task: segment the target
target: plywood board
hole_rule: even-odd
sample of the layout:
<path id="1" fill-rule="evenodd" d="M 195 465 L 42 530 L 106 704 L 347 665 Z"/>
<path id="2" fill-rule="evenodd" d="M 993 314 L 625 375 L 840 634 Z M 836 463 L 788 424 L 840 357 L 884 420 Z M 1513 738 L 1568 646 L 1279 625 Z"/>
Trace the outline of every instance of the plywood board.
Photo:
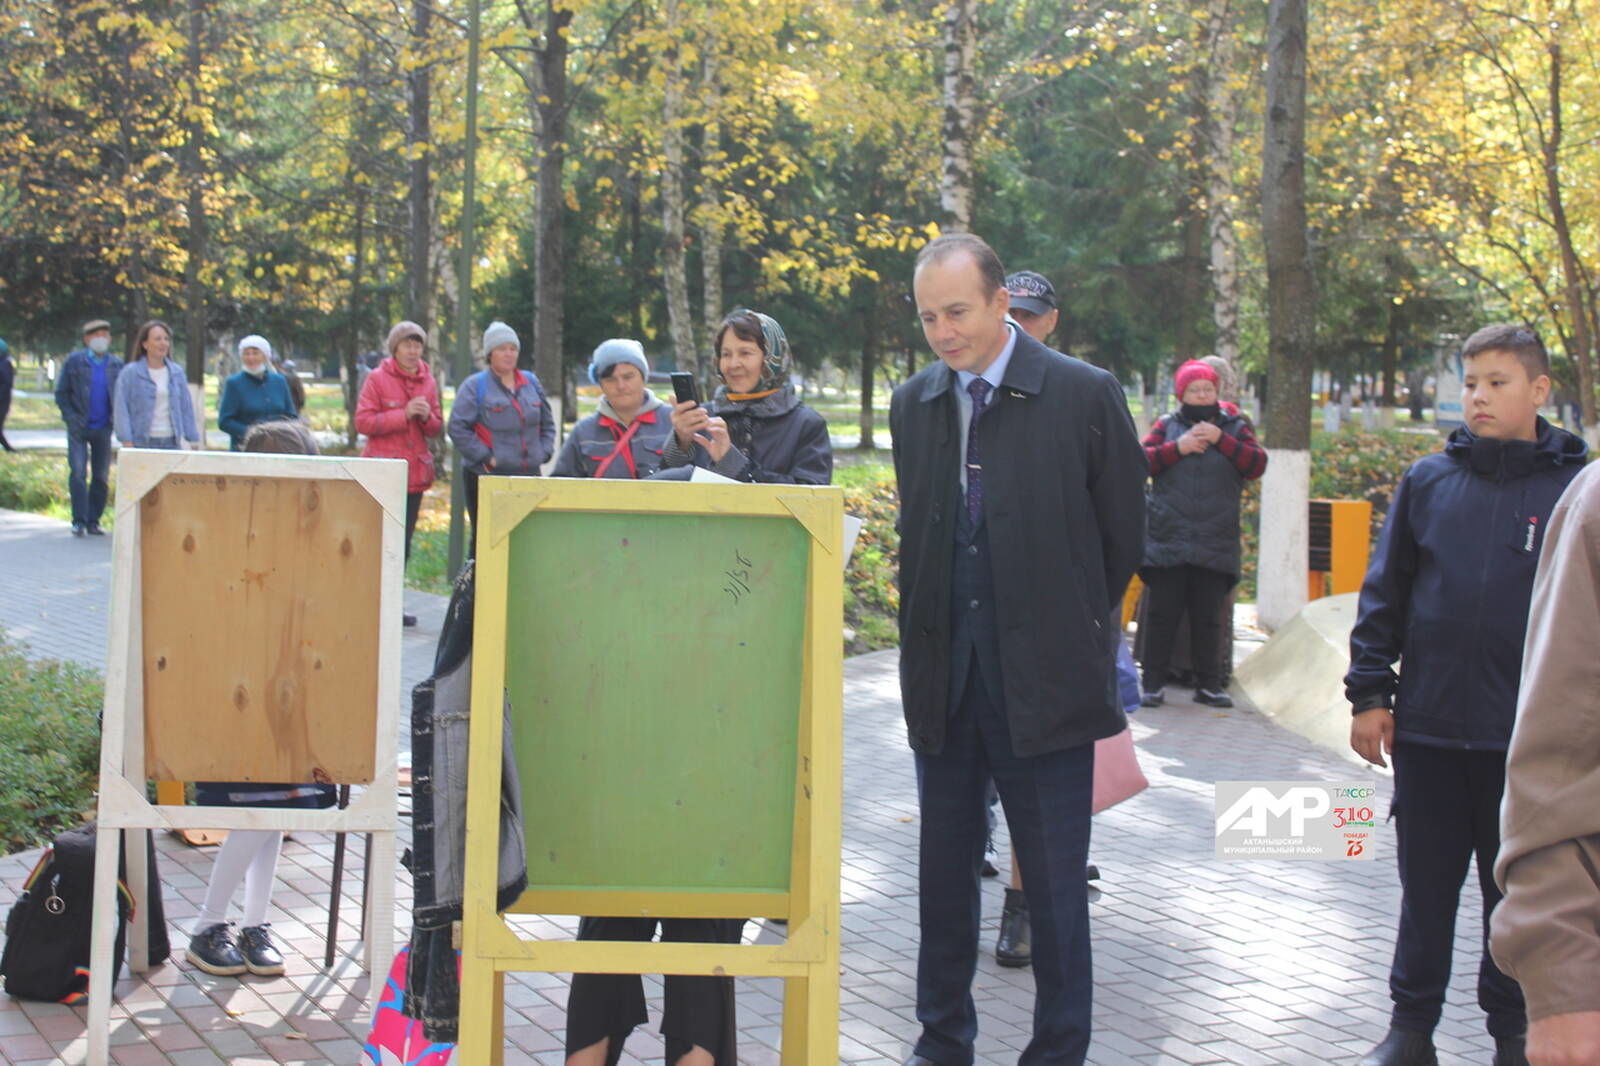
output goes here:
<path id="1" fill-rule="evenodd" d="M 378 688 L 379 609 L 384 509 L 363 487 L 349 480 L 170 473 L 139 502 L 145 770 L 150 779 L 364 783 L 373 781 Z"/>
<path id="2" fill-rule="evenodd" d="M 510 537 L 505 672 L 523 796 L 530 889 L 650 890 L 668 892 L 789 891 L 810 536 L 792 517 L 560 512 L 541 508 L 522 521 Z"/>

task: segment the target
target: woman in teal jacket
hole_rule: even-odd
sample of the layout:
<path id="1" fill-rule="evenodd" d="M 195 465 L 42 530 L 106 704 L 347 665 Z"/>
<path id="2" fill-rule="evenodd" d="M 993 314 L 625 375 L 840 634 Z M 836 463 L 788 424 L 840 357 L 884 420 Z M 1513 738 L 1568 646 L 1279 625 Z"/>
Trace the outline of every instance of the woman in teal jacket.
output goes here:
<path id="1" fill-rule="evenodd" d="M 260 335 L 248 335 L 240 341 L 239 352 L 243 369 L 228 378 L 224 385 L 218 416 L 219 428 L 230 435 L 232 451 L 242 451 L 242 442 L 250 426 L 261 422 L 296 419 L 296 413 L 287 383 L 283 377 L 270 369 L 271 345 Z"/>

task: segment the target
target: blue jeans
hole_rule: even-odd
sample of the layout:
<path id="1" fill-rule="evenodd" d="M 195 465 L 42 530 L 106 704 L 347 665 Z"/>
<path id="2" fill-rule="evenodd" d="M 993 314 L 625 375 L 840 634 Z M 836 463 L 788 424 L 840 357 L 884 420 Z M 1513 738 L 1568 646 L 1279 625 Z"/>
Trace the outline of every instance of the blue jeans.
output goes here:
<path id="1" fill-rule="evenodd" d="M 111 428 L 85 429 L 80 433 L 68 430 L 69 487 L 73 524 L 86 526 L 97 525 L 105 509 L 108 497 L 108 474 L 111 456 Z"/>
<path id="2" fill-rule="evenodd" d="M 1034 757 L 1015 756 L 1005 713 L 990 700 L 974 656 L 961 701 L 951 709 L 944 747 L 938 755 L 916 755 L 921 822 L 919 871 L 921 936 L 917 975 L 917 1016 L 923 1027 L 915 1052 L 941 1066 L 972 1066 L 978 1023 L 971 988 L 977 965 L 981 894 L 979 874 L 987 836 L 986 793 L 991 777 L 1003 804 L 1029 905 L 1036 995 L 1033 1038 L 1019 1058 L 1019 1066 L 1082 1066 L 1090 1043 L 1093 988 L 1085 869 L 1089 848 L 1094 744 Z"/>

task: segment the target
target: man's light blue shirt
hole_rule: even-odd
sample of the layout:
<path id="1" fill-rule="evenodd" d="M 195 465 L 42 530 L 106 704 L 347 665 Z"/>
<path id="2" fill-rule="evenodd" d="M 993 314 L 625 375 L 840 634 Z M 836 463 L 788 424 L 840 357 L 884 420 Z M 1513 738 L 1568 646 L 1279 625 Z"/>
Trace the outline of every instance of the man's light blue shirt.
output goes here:
<path id="1" fill-rule="evenodd" d="M 966 490 L 967 456 L 967 429 L 971 421 L 973 403 L 968 388 L 971 382 L 980 376 L 987 381 L 993 390 L 998 390 L 1013 353 L 1020 329 L 1008 319 L 1006 323 L 1009 333 L 1007 341 L 998 355 L 981 375 L 966 371 L 956 371 L 957 380 L 956 395 L 960 453 L 959 472 L 963 495 Z M 996 394 L 992 391 L 987 402 L 993 404 Z"/>

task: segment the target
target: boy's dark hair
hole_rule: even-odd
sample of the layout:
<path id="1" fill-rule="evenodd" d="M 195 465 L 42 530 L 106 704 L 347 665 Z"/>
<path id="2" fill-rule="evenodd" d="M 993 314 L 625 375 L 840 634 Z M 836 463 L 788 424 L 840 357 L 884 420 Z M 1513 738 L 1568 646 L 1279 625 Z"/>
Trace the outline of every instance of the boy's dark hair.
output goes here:
<path id="1" fill-rule="evenodd" d="M 942 261 L 952 255 L 964 252 L 970 255 L 978 266 L 984 285 L 990 293 L 1005 288 L 1005 273 L 998 255 L 990 245 L 980 237 L 969 233 L 949 233 L 936 238 L 921 249 L 916 257 L 915 269 L 919 269 L 927 263 Z"/>
<path id="2" fill-rule="evenodd" d="M 242 451 L 257 453 L 316 455 L 320 453 L 316 440 L 303 423 L 287 420 L 275 420 L 256 424 L 250 427 L 243 441 Z"/>
<path id="3" fill-rule="evenodd" d="M 1488 351 L 1504 351 L 1516 357 L 1525 370 L 1530 381 L 1542 375 L 1549 376 L 1550 364 L 1546 349 L 1536 332 L 1526 325 L 1504 324 L 1493 324 L 1477 330 L 1464 343 L 1461 354 L 1463 361 Z"/>

